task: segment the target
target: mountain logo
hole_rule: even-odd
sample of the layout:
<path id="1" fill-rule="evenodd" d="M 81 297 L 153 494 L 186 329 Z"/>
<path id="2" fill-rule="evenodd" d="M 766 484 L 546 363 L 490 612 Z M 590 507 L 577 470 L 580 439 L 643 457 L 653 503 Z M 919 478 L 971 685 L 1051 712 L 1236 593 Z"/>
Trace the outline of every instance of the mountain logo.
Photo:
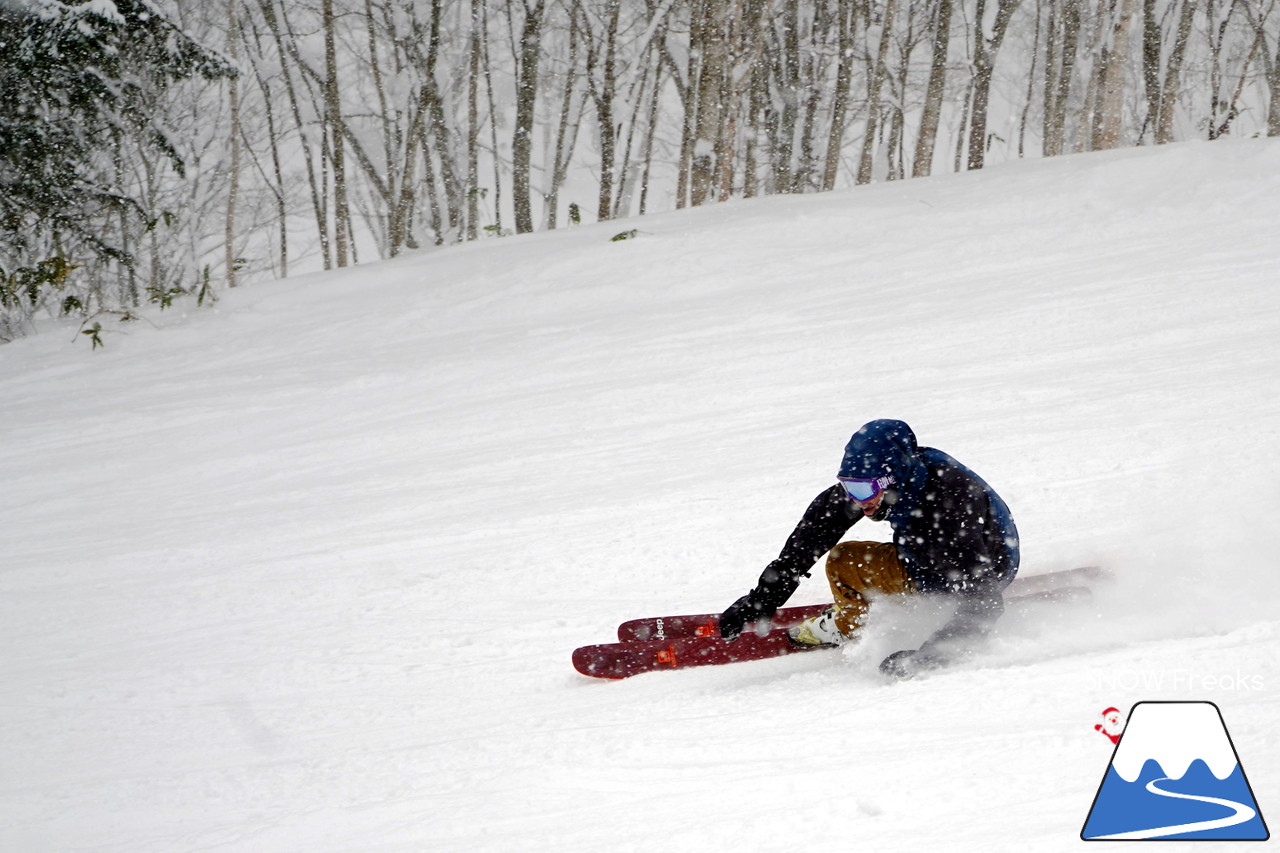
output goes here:
<path id="1" fill-rule="evenodd" d="M 1199 701 L 1140 702 L 1132 708 L 1081 833 L 1082 840 L 1268 840 L 1269 833 L 1216 703 Z"/>

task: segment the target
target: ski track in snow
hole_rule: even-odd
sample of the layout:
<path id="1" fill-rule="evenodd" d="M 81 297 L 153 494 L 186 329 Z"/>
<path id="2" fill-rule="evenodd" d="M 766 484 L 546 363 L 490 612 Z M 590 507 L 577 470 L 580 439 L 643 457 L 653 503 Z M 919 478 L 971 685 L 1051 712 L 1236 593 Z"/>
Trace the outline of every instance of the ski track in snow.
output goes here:
<path id="1" fill-rule="evenodd" d="M 0 850 L 42 853 L 597 851 L 1073 850 L 1113 747 L 1092 729 L 1102 708 L 1164 698 L 1216 701 L 1265 814 L 1280 793 L 1280 741 L 1274 734 L 1280 673 L 1280 581 L 1273 556 L 1280 462 L 1280 140 L 1220 141 L 1042 160 L 824 195 L 774 197 L 647 217 L 637 239 L 612 244 L 616 222 L 480 243 L 228 292 L 213 311 L 154 312 L 92 353 L 62 324 L 0 349 Z M 996 486 L 1018 519 L 1026 574 L 1093 562 L 1113 568 L 1118 580 L 1086 604 L 1010 609 L 990 647 L 965 664 L 905 684 L 885 685 L 875 668 L 885 654 L 916 646 L 940 616 L 925 607 L 876 604 L 873 629 L 838 652 L 595 683 L 571 671 L 572 648 L 611 639 L 623 619 L 661 613 L 719 611 L 752 586 L 814 494 L 829 485 L 850 432 L 872 417 L 899 417 Z M 790 603 L 828 599 L 820 567 Z M 853 536 L 885 539 L 884 526 L 859 524 Z"/>
<path id="2" fill-rule="evenodd" d="M 1165 797 L 1203 802 L 1222 806 L 1233 810 L 1233 815 L 1222 818 L 1141 830 L 1091 837 L 1090 841 L 1153 839 L 1230 827 L 1251 821 L 1257 812 L 1248 805 L 1225 799 L 1199 795 L 1193 795 L 1163 790 L 1158 787 L 1157 782 L 1169 781 L 1168 777 L 1151 780 L 1145 787 L 1152 794 Z"/>

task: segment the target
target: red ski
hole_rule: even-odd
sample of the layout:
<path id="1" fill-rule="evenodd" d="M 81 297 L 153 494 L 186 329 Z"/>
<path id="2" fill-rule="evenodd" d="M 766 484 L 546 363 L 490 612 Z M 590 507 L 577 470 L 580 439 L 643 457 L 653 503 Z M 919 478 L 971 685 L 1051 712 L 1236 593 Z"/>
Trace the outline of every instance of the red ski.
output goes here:
<path id="1" fill-rule="evenodd" d="M 618 639 L 622 642 L 671 639 L 687 637 L 719 637 L 719 613 L 642 618 L 623 622 L 618 628 Z M 1072 586 L 1079 586 L 1091 581 L 1104 579 L 1108 572 L 1099 566 L 1085 566 L 1035 575 L 1017 576 L 1007 589 L 1007 594 L 1013 598 L 1023 598 Z M 827 603 L 784 608 L 779 609 L 771 621 L 774 628 L 790 627 L 821 612 L 831 604 Z"/>
<path id="2" fill-rule="evenodd" d="M 580 647 L 573 652 L 573 662 L 576 669 L 584 675 L 601 678 L 619 679 L 646 672 L 667 669 L 678 669 L 762 659 L 826 648 L 834 646 L 799 646 L 789 641 L 785 628 L 774 628 L 762 636 L 748 630 L 732 643 L 715 636 L 687 636 L 664 640 L 644 640 Z"/>
<path id="3" fill-rule="evenodd" d="M 581 647 L 573 652 L 573 664 L 580 673 L 591 677 L 619 679 L 645 672 L 713 665 L 768 658 L 832 647 L 828 646 L 797 646 L 788 639 L 785 629 L 821 611 L 830 605 L 819 604 L 779 609 L 766 633 L 756 634 L 750 625 L 732 644 L 719 638 L 718 614 L 653 617 L 625 622 L 617 629 L 622 642 Z M 1016 578 L 1008 590 L 1008 603 L 1037 600 L 1067 600 L 1090 595 L 1087 582 L 1107 578 L 1107 571 L 1099 567 L 1090 566 Z"/>
<path id="4" fill-rule="evenodd" d="M 719 614 L 698 614 L 692 615 L 657 617 L 629 620 L 618 626 L 618 637 L 620 642 L 630 642 L 648 640 L 659 640 L 688 637 L 719 637 Z M 831 604 L 825 603 L 782 608 L 777 611 L 771 621 L 772 627 L 790 627 L 820 613 Z"/>

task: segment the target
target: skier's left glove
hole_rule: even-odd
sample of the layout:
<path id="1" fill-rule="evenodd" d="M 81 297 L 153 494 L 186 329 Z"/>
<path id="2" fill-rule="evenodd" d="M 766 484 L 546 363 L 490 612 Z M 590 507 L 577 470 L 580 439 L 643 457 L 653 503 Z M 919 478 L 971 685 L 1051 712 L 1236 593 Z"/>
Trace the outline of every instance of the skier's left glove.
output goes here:
<path id="1" fill-rule="evenodd" d="M 885 659 L 880 665 L 880 672 L 884 675 L 901 680 L 907 680 L 923 672 L 941 667 L 945 662 L 942 657 L 934 653 L 923 650 L 904 650 L 896 652 Z"/>

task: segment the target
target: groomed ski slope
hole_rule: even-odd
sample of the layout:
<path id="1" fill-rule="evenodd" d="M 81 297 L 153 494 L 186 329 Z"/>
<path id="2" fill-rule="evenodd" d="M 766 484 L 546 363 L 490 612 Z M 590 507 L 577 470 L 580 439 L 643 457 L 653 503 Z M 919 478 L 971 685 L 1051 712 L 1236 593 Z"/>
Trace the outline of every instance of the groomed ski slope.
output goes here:
<path id="1" fill-rule="evenodd" d="M 1280 511 L 1280 140 L 1248 140 L 1076 156 L 817 196 L 777 197 L 473 245 L 228 292 L 215 310 L 152 314 L 94 351 L 62 326 L 0 349 L 0 850 L 114 853 L 398 851 L 1072 851 L 1113 749 L 1093 728 L 1104 708 L 1160 698 L 1218 703 L 1265 819 L 1280 820 L 1280 589 L 1274 530 Z M 1120 576 L 1089 605 L 1016 609 L 984 655 L 954 670 L 891 686 L 875 673 L 883 654 L 917 644 L 939 614 L 883 605 L 863 643 L 835 652 L 600 683 L 571 671 L 573 647 L 608 640 L 625 617 L 722 609 L 753 584 L 811 498 L 831 481 L 850 432 L 875 417 L 897 417 L 983 475 L 1011 504 L 1022 534 L 1025 573 L 1102 562 Z M 820 573 L 799 589 L 793 604 L 824 599 Z M 885 525 L 859 524 L 854 535 L 887 538 Z"/>

